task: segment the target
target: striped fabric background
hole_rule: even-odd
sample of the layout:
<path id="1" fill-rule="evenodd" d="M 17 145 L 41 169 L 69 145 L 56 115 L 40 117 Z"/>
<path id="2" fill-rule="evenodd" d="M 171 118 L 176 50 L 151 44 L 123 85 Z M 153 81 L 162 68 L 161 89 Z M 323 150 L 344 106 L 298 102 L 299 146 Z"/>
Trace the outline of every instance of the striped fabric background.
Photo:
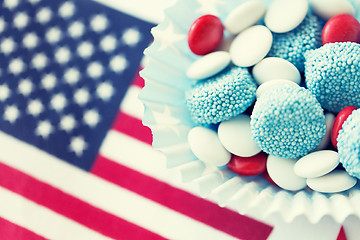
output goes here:
<path id="1" fill-rule="evenodd" d="M 141 62 L 143 49 L 151 42 L 150 28 L 161 20 L 162 9 L 174 2 L 169 0 L 134 0 L 130 1 L 122 0 L 76 0 L 71 1 L 39 0 L 0 0 L 0 9 L 5 9 L 0 15 L 8 29 L 16 28 L 18 24 L 14 20 L 18 13 L 28 13 L 29 20 L 37 19 L 38 23 L 19 28 L 11 34 L 5 29 L 0 39 L 2 66 L 0 78 L 0 130 L 0 239 L 255 239 L 357 239 L 359 219 L 350 219 L 345 225 L 346 235 L 332 220 L 326 219 L 315 225 L 309 224 L 305 218 L 299 218 L 290 224 L 278 219 L 265 223 L 237 213 L 194 195 L 190 185 L 182 183 L 178 179 L 175 171 L 166 168 L 163 154 L 151 148 L 152 137 L 150 130 L 142 125 L 143 107 L 137 96 L 145 84 L 138 74 L 145 61 Z M 116 100 L 105 106 L 113 109 L 101 109 L 101 102 L 81 104 L 85 94 L 73 98 L 83 112 L 90 106 L 105 115 L 96 116 L 93 110 L 91 117 L 75 118 L 77 125 L 60 125 L 66 110 L 56 112 L 60 115 L 58 122 L 53 120 L 54 108 L 48 111 L 48 127 L 39 127 L 38 135 L 27 137 L 21 134 L 29 128 L 15 125 L 26 115 L 40 122 L 45 118 L 46 109 L 55 106 L 41 98 L 52 99 L 53 93 L 45 92 L 40 87 L 42 77 L 60 67 L 68 68 L 56 56 L 48 57 L 47 68 L 34 69 L 40 73 L 39 81 L 33 79 L 34 86 L 23 88 L 32 90 L 31 100 L 41 99 L 42 107 L 34 107 L 32 112 L 25 106 L 14 115 L 14 110 L 7 115 L 6 106 L 18 106 L 25 95 L 18 94 L 19 86 L 8 82 L 10 77 L 16 80 L 37 75 L 30 71 L 37 64 L 24 62 L 29 70 L 16 74 L 3 62 L 24 57 L 20 51 L 23 38 L 28 32 L 37 31 L 36 24 L 42 24 L 41 19 L 46 19 L 46 13 L 36 14 L 43 8 L 53 11 L 64 3 L 74 3 L 77 8 L 72 19 L 67 19 L 59 25 L 66 37 L 67 28 L 78 19 L 91 25 L 91 20 L 98 12 L 105 15 L 110 21 L 108 32 L 111 36 L 119 36 L 115 50 L 125 55 L 128 62 L 122 70 L 115 67 L 105 68 L 105 57 L 80 59 L 87 66 L 94 62 L 102 63 L 105 70 L 103 75 L 113 79 L 106 79 L 107 92 L 113 89 Z M 53 133 L 60 130 L 55 125 L 79 127 L 81 120 L 94 128 L 85 128 L 84 141 L 74 141 L 70 148 L 60 140 L 49 142 Z M 71 85 L 68 80 L 66 87 L 61 87 L 61 81 L 67 81 L 59 75 L 55 87 L 77 94 L 79 89 L 91 89 L 93 82 L 91 70 L 83 69 L 89 78 Z M 93 33 L 89 33 L 87 42 L 93 43 L 96 49 L 101 49 L 101 41 Z M 11 46 L 3 43 L 12 38 L 17 46 L 11 53 L 5 54 Z M 98 146 L 93 157 L 83 155 L 90 148 Z M 38 49 L 50 56 L 52 51 L 46 44 Z M 64 142 L 81 135 L 82 130 L 64 138 Z M 52 151 L 54 146 L 64 148 L 69 154 Z M 108 129 L 97 129 L 103 120 L 108 123 Z M 129 29 L 136 29 L 140 35 L 133 32 L 127 37 L 123 34 Z M 85 39 L 62 42 L 80 45 Z M 49 25 L 44 25 L 43 29 L 50 29 L 57 25 L 49 20 Z M 94 90 L 99 98 L 110 98 Z M 69 61 L 75 68 L 77 56 Z M 31 52 L 31 60 L 36 56 L 37 51 Z M 101 29 L 101 25 L 94 25 L 93 29 Z M 55 52 L 61 44 L 52 48 Z M 96 97 L 90 95 L 89 101 Z M 99 73 L 99 66 L 94 74 Z M 123 81 L 117 86 L 116 81 Z M 75 88 L 68 89 L 68 84 Z M 117 66 L 123 62 L 117 61 Z"/>

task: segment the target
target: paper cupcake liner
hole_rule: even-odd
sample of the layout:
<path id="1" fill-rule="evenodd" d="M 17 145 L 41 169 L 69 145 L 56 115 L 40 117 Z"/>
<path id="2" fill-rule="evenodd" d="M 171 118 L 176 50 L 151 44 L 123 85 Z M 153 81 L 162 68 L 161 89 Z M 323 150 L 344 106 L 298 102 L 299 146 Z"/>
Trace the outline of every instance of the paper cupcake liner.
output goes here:
<path id="1" fill-rule="evenodd" d="M 192 87 L 192 81 L 185 76 L 186 70 L 192 62 L 199 58 L 192 53 L 187 44 L 187 31 L 195 19 L 206 14 L 218 15 L 223 22 L 229 11 L 239 4 L 239 0 L 218 1 L 218 5 L 215 5 L 216 1 L 200 0 L 181 0 L 165 11 L 165 20 L 153 29 L 154 42 L 145 52 L 148 62 L 141 75 L 145 80 L 145 86 L 139 96 L 145 106 L 143 124 L 151 128 L 153 135 L 153 147 L 162 151 L 166 155 L 168 168 L 175 169 L 179 174 L 183 182 L 191 183 L 194 188 L 193 193 L 217 203 L 223 207 L 227 207 L 236 211 L 265 221 L 273 217 L 280 217 L 289 222 L 300 216 L 306 216 L 311 223 L 316 223 L 326 217 L 332 217 L 337 223 L 342 223 L 350 216 L 360 217 L 360 190 L 359 185 L 345 192 L 334 194 L 324 194 L 307 189 L 296 192 L 285 191 L 270 184 L 261 176 L 247 177 L 236 175 L 226 168 L 219 168 L 207 166 L 196 158 L 192 153 L 187 141 L 187 135 L 190 129 L 195 126 L 191 119 L 185 103 L 184 91 Z M 359 1 L 351 0 L 353 4 L 357 4 L 359 10 Z"/>

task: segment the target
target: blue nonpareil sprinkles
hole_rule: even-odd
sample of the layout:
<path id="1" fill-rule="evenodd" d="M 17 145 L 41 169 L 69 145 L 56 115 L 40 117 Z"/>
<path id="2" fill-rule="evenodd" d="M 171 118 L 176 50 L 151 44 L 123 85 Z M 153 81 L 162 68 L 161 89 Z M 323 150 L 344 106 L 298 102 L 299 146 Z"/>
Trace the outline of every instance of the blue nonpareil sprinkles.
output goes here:
<path id="1" fill-rule="evenodd" d="M 341 43 L 330 43 L 326 44 L 320 48 L 306 53 L 305 72 L 305 80 L 308 88 L 316 97 L 322 106 L 324 108 L 337 113 L 346 107 L 352 105 L 360 108 L 360 44 L 349 42 L 343 42 Z"/>
<path id="2" fill-rule="evenodd" d="M 360 119 L 360 109 L 352 111 L 352 113 L 347 119 L 342 126 L 342 128 L 339 133 L 337 140 L 337 144 L 339 156 L 340 161 L 345 169 L 349 175 L 356 177 L 360 180 L 360 123 L 359 125 Z"/>
<path id="3" fill-rule="evenodd" d="M 305 88 L 294 86 L 283 86 L 270 89 L 263 93 L 256 103 L 251 116 L 251 130 L 255 141 L 264 152 L 278 157 L 287 158 L 295 158 L 306 155 L 318 145 L 326 131 L 325 118 L 322 108 L 314 96 Z"/>
<path id="4" fill-rule="evenodd" d="M 306 51 L 318 48 L 322 45 L 321 36 L 322 29 L 323 25 L 319 18 L 309 12 L 301 24 L 293 30 L 285 33 L 273 33 L 273 43 L 271 48 L 268 54 L 269 57 L 279 57 L 284 59 L 290 62 L 296 66 L 300 72 L 304 72 L 304 60 L 305 62 L 304 54 Z"/>
<path id="5" fill-rule="evenodd" d="M 256 89 L 257 87 L 252 77 L 246 68 L 244 68 L 233 66 L 234 67 L 229 67 L 217 75 L 206 80 L 200 82 L 192 89 L 186 92 L 186 104 L 190 112 L 190 114 L 195 123 L 200 124 L 208 124 L 217 123 L 229 119 L 242 113 L 254 102 Z"/>

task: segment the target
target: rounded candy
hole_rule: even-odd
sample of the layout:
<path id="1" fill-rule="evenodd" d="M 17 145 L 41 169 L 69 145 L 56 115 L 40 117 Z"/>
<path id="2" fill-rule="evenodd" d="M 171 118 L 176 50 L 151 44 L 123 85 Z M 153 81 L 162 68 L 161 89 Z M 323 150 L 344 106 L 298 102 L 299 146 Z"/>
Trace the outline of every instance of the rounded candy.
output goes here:
<path id="1" fill-rule="evenodd" d="M 278 185 L 273 181 L 269 175 L 269 174 L 266 169 L 265 171 L 262 175 L 268 182 L 276 186 Z"/>
<path id="2" fill-rule="evenodd" d="M 266 165 L 268 174 L 273 181 L 280 187 L 287 190 L 295 191 L 300 190 L 306 187 L 306 179 L 299 176 L 295 174 L 294 170 L 294 166 L 296 162 L 296 159 L 292 159 L 282 158 L 271 155 L 269 155 L 267 159 L 267 163 Z"/>
<path id="3" fill-rule="evenodd" d="M 354 178 L 348 175 L 345 171 L 339 170 L 334 170 L 334 171 L 326 175 L 316 178 L 311 178 L 307 179 L 307 185 L 312 189 L 319 192 L 328 193 L 332 193 L 341 192 L 347 190 L 351 188 L 355 185 L 357 181 L 356 178 Z"/>
<path id="4" fill-rule="evenodd" d="M 262 25 L 258 25 L 249 28 L 240 33 L 233 41 L 230 47 L 230 52 L 231 58 L 234 64 L 241 67 L 248 67 L 254 65 L 260 61 L 266 56 L 270 49 L 272 45 L 272 39 L 273 41 L 272 35 L 269 29 Z"/>
<path id="5" fill-rule="evenodd" d="M 300 73 L 297 68 L 293 64 L 286 60 L 281 58 L 275 57 L 269 57 L 265 58 L 255 65 L 252 71 L 253 76 L 256 82 L 260 85 L 271 80 L 280 79 L 286 79 L 294 82 L 300 85 L 301 79 Z"/>
<path id="6" fill-rule="evenodd" d="M 270 57 L 277 57 L 282 58 L 290 62 L 296 66 L 300 72 L 304 72 L 304 60 L 305 62 L 304 54 L 306 51 L 318 48 L 322 45 L 321 36 L 322 27 L 321 20 L 315 16 L 309 13 L 298 27 L 291 31 L 286 33 L 278 34 L 273 32 L 273 44 L 271 49 L 268 55 Z"/>
<path id="7" fill-rule="evenodd" d="M 353 42 L 360 43 L 360 24 L 358 20 L 352 16 L 344 14 L 338 15 L 330 19 L 325 25 L 322 32 L 322 40 L 323 44 L 339 42 Z"/>
<path id="8" fill-rule="evenodd" d="M 209 53 L 215 50 L 220 44 L 222 40 L 223 36 L 223 32 L 224 28 L 219 18 L 213 15 L 204 15 L 195 20 L 191 26 L 188 33 L 188 44 L 191 50 L 195 54 L 200 55 L 204 55 Z"/>
<path id="9" fill-rule="evenodd" d="M 349 42 L 342 42 L 340 43 L 329 43 L 315 50 L 309 51 L 305 54 L 306 59 L 305 66 L 305 80 L 308 88 L 316 97 L 322 107 L 332 112 L 337 113 L 346 107 L 352 105 L 360 108 L 360 97 L 360 44 Z"/>
<path id="10" fill-rule="evenodd" d="M 217 166 L 222 166 L 226 164 L 230 161 L 231 155 L 221 144 L 215 131 L 204 127 L 195 127 L 190 130 L 188 134 L 188 141 L 190 148 L 195 156 L 200 160 L 210 165 Z"/>
<path id="11" fill-rule="evenodd" d="M 307 89 L 300 87 L 284 86 L 282 87 L 274 87 L 264 92 L 255 104 L 251 117 L 251 128 L 254 139 L 263 151 L 269 154 L 280 157 L 289 158 L 296 158 L 305 155 L 315 148 L 321 140 L 326 131 L 325 118 L 322 108 L 313 95 Z"/>
<path id="12" fill-rule="evenodd" d="M 237 34 L 250 26 L 254 25 L 262 19 L 264 15 L 266 10 L 266 6 L 264 2 L 260 0 L 252 0 L 254 1 L 249 1 L 241 4 L 229 13 L 225 21 L 224 25 L 226 30 L 232 34 Z"/>
<path id="13" fill-rule="evenodd" d="M 313 178 L 322 176 L 330 172 L 336 168 L 339 163 L 339 156 L 337 152 L 330 150 L 322 150 L 320 151 L 313 152 L 299 159 L 294 166 L 294 170 L 297 175 L 304 178 Z"/>
<path id="14" fill-rule="evenodd" d="M 254 102 L 255 98 L 256 84 L 246 68 L 242 68 L 234 66 L 226 69 L 217 75 L 205 81 L 198 82 L 194 87 L 185 93 L 185 99 L 187 107 L 194 122 L 200 124 L 206 124 L 217 123 L 229 119 L 242 113 Z"/>
<path id="15" fill-rule="evenodd" d="M 266 26 L 273 32 L 278 33 L 282 33 L 290 31 L 297 27 L 301 23 L 305 17 L 307 13 L 308 9 L 308 0 L 274 0 L 269 7 L 265 15 L 264 21 Z"/>
<path id="16" fill-rule="evenodd" d="M 191 64 L 189 68 L 187 70 L 186 74 L 188 78 L 196 80 L 204 79 L 212 76 L 221 71 L 226 67 L 228 66 L 231 60 L 230 57 L 229 53 L 224 51 L 217 51 L 208 54 L 199 59 Z"/>
<path id="17" fill-rule="evenodd" d="M 333 124 L 332 130 L 331 133 L 331 141 L 334 147 L 337 147 L 337 140 L 339 133 L 339 132 L 342 128 L 343 123 L 344 123 L 354 110 L 358 109 L 357 108 L 353 106 L 348 106 L 341 110 L 337 115 Z"/>
<path id="18" fill-rule="evenodd" d="M 355 12 L 355 10 L 351 3 L 346 0 L 310 0 L 310 7 L 313 12 L 318 16 L 327 21 L 328 20 L 333 17 L 340 14 L 346 14 L 354 16 Z"/>
<path id="19" fill-rule="evenodd" d="M 243 157 L 249 157 L 255 155 L 261 151 L 261 150 L 252 138 L 250 126 L 250 118 L 248 115 L 242 114 L 231 119 L 221 122 L 218 128 L 218 136 L 220 141 L 227 150 L 233 154 Z"/>
<path id="20" fill-rule="evenodd" d="M 262 94 L 264 92 L 274 87 L 289 86 L 300 87 L 299 85 L 292 81 L 283 79 L 275 79 L 277 80 L 272 80 L 264 83 L 259 86 L 256 91 L 256 97 L 259 98 Z"/>
<path id="21" fill-rule="evenodd" d="M 267 154 L 266 154 L 262 152 L 250 157 L 242 157 L 234 155 L 233 155 L 231 159 L 227 165 L 228 168 L 234 172 L 240 175 L 251 176 L 258 175 L 264 173 L 266 169 Z"/>
<path id="22" fill-rule="evenodd" d="M 359 146 L 360 140 L 360 110 L 358 109 L 352 112 L 352 113 L 347 119 L 342 126 L 342 128 L 339 133 L 337 140 L 337 144 L 340 161 L 347 172 L 351 176 L 356 177 L 360 179 L 360 144 Z"/>
<path id="23" fill-rule="evenodd" d="M 325 114 L 326 132 L 324 136 L 321 141 L 315 149 L 315 151 L 326 149 L 328 147 L 331 140 L 331 138 L 332 130 L 335 119 L 335 115 L 329 112 Z"/>

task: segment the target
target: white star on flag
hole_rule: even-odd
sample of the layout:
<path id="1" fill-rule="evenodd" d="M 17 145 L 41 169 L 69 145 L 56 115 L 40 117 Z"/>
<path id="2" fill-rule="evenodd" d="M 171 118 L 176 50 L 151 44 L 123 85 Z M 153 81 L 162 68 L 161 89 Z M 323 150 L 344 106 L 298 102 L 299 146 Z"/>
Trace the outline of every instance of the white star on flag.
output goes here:
<path id="1" fill-rule="evenodd" d="M 72 131 L 76 126 L 76 122 L 75 118 L 71 115 L 66 115 L 62 117 L 60 123 L 60 128 L 65 131 L 68 132 Z"/>
<path id="2" fill-rule="evenodd" d="M 10 93 L 10 91 L 9 87 L 5 84 L 1 84 L 0 87 L 0 101 L 4 101 L 5 100 L 9 97 Z"/>
<path id="3" fill-rule="evenodd" d="M 169 22 L 167 26 L 164 30 L 162 30 L 158 27 L 157 27 L 152 30 L 152 34 L 154 35 L 154 38 L 158 38 L 161 45 L 158 50 L 158 51 L 162 51 L 168 48 L 170 48 L 176 52 L 178 52 L 178 50 L 174 45 L 175 43 L 180 41 L 184 39 L 186 39 L 186 34 L 176 33 L 172 22 Z"/>
<path id="4" fill-rule="evenodd" d="M 28 79 L 24 79 L 19 83 L 18 88 L 19 93 L 25 96 L 27 96 L 32 92 L 33 88 L 33 83 Z"/>

